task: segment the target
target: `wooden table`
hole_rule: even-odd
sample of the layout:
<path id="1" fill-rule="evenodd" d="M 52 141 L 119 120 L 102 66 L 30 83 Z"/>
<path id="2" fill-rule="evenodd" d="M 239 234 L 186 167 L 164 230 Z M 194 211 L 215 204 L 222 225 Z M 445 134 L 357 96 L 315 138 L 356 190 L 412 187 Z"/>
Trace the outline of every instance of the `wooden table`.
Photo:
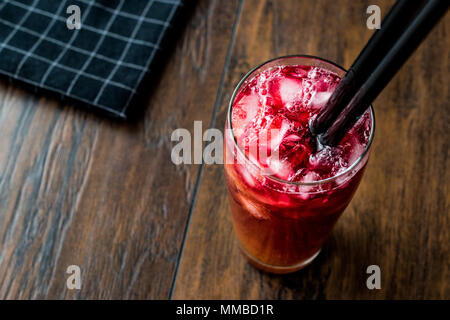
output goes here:
<path id="1" fill-rule="evenodd" d="M 232 231 L 222 165 L 174 165 L 171 161 L 171 134 L 175 128 L 193 129 L 194 120 L 203 121 L 203 127 L 223 128 L 227 104 L 235 84 L 250 68 L 272 57 L 300 53 L 320 56 L 349 67 L 373 32 L 366 27 L 367 5 L 378 4 L 385 15 L 393 1 L 234 0 L 224 1 L 199 1 L 146 104 L 144 114 L 136 121 L 126 122 L 114 120 L 1 81 L 0 84 L 0 298 L 15 299 L 47 298 L 52 299 L 197 299 L 342 299 L 381 299 L 450 298 L 449 273 L 449 165 L 449 50 L 450 18 L 444 18 L 375 102 L 377 129 L 372 155 L 362 184 L 316 261 L 304 270 L 288 276 L 269 275 L 252 268 L 240 254 Z M 68 290 L 66 269 L 70 264 L 81 267 L 82 290 Z M 381 267 L 381 290 L 368 290 L 366 268 L 373 263 Z"/>

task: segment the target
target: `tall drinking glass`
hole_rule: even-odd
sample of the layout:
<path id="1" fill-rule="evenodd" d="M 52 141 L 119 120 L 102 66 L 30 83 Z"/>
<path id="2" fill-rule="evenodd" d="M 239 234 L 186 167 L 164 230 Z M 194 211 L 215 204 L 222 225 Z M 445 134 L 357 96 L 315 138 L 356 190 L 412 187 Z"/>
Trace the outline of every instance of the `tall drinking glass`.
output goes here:
<path id="1" fill-rule="evenodd" d="M 296 271 L 311 263 L 319 253 L 322 246 L 340 216 L 351 200 L 359 184 L 368 160 L 374 133 L 374 114 L 371 106 L 367 112 L 368 122 L 370 127 L 366 128 L 367 142 L 364 148 L 353 151 L 358 153 L 344 170 L 326 179 L 315 181 L 290 181 L 269 173 L 255 161 L 250 159 L 243 146 L 239 145 L 233 125 L 232 117 L 235 100 L 254 78 L 267 70 L 278 67 L 293 66 L 318 67 L 329 71 L 341 78 L 345 75 L 345 70 L 336 64 L 320 58 L 309 56 L 287 56 L 270 60 L 251 70 L 238 84 L 232 96 L 229 106 L 224 140 L 225 168 L 233 226 L 243 253 L 253 265 L 263 270 L 274 273 L 288 273 Z"/>

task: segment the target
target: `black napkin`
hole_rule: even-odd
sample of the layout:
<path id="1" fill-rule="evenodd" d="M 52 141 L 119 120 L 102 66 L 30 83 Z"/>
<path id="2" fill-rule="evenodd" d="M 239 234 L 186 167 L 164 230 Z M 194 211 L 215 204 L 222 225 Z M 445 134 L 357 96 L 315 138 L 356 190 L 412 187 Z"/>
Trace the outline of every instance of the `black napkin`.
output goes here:
<path id="1" fill-rule="evenodd" d="M 0 0 L 0 74 L 25 82 L 39 88 L 47 89 L 108 111 L 124 118 L 130 103 L 143 79 L 148 73 L 162 44 L 177 16 L 183 0 L 4 0 Z M 70 5 L 78 5 L 81 15 L 81 28 L 70 30 L 67 25 L 67 20 L 75 11 L 66 12 Z"/>

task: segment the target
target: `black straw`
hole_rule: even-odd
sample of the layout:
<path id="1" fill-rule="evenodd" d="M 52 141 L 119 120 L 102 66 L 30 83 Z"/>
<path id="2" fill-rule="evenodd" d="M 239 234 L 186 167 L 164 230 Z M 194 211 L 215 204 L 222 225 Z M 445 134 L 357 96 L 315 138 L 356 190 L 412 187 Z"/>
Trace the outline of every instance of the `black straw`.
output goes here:
<path id="1" fill-rule="evenodd" d="M 425 0 L 398 0 L 383 20 L 380 28 L 374 34 L 359 55 L 345 76 L 341 81 L 321 111 L 312 123 L 310 129 L 313 134 L 320 134 L 325 132 L 331 125 L 360 88 L 361 84 L 365 82 L 379 64 L 383 58 L 392 47 L 416 15 L 419 9 L 423 7 Z"/>
<path id="2" fill-rule="evenodd" d="M 412 21 L 410 25 L 403 32 L 398 32 L 398 26 L 393 22 L 390 24 L 396 31 L 398 38 L 393 40 L 390 36 L 388 37 L 393 44 L 384 56 L 377 56 L 381 49 L 370 44 L 372 39 L 360 55 L 355 63 L 358 67 L 350 77 L 360 79 L 367 77 L 366 82 L 360 81 L 351 87 L 355 92 L 351 97 L 349 104 L 340 104 L 336 111 L 332 112 L 333 116 L 328 118 L 331 123 L 326 131 L 327 126 L 319 126 L 322 130 L 326 130 L 324 134 L 319 134 L 319 140 L 322 144 L 333 145 L 337 144 L 356 121 L 364 112 L 370 104 L 384 88 L 439 20 L 447 11 L 449 4 L 448 0 L 429 0 L 419 13 Z M 388 34 L 395 32 L 387 28 L 386 23 L 382 28 L 382 34 Z M 376 58 L 380 63 L 374 63 L 368 57 Z M 330 104 L 329 109 L 334 109 L 333 101 L 329 101 Z M 395 7 L 402 4 L 404 5 L 403 1 L 396 3 Z M 344 82 L 344 90 L 350 88 Z M 322 111 L 327 112 L 327 104 Z M 317 126 L 313 123 L 314 130 L 317 130 Z M 402 24 L 409 19 L 404 18 Z M 378 45 L 383 44 L 377 41 Z M 361 70 L 362 75 L 358 75 Z M 416 3 L 411 1 L 410 4 Z M 347 97 L 347 93 L 343 94 Z M 381 35 L 378 37 L 385 37 Z"/>

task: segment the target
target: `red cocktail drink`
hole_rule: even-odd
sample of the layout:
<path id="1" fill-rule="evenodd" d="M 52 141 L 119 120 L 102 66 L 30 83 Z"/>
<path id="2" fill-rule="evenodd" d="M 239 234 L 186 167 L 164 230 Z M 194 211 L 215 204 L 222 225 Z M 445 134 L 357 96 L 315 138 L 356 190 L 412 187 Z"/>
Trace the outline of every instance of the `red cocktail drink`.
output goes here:
<path id="1" fill-rule="evenodd" d="M 361 179 L 367 162 L 374 129 L 373 111 L 370 107 L 336 147 L 321 146 L 309 131 L 309 124 L 324 105 L 346 71 L 330 62 L 318 58 L 303 56 L 294 56 L 274 59 L 256 68 L 246 75 L 236 89 L 230 102 L 225 138 L 225 167 L 233 224 L 243 252 L 252 263 L 263 270 L 278 273 L 287 273 L 301 269 L 315 258 L 339 217 L 350 201 Z"/>

